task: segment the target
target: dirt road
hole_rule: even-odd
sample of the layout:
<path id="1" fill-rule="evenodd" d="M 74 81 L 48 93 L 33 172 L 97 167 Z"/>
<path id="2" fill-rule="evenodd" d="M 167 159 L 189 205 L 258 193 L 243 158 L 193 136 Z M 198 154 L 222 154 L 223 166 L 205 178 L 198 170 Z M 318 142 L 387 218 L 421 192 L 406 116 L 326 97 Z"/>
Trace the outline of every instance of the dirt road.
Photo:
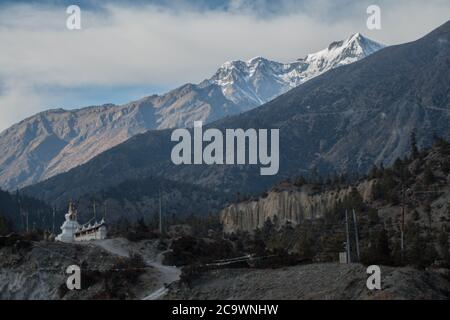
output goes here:
<path id="1" fill-rule="evenodd" d="M 147 266 L 153 267 L 158 273 L 158 278 L 157 289 L 147 294 L 143 298 L 143 300 L 156 300 L 160 299 L 166 295 L 168 291 L 167 286 L 175 281 L 179 280 L 181 273 L 180 269 L 172 266 L 167 266 L 162 264 L 164 252 L 158 252 L 154 241 L 150 241 L 137 243 L 132 243 L 123 238 L 117 238 L 113 239 L 108 239 L 92 242 L 92 244 L 96 245 L 113 254 L 123 257 L 129 257 L 133 252 L 142 255 Z"/>

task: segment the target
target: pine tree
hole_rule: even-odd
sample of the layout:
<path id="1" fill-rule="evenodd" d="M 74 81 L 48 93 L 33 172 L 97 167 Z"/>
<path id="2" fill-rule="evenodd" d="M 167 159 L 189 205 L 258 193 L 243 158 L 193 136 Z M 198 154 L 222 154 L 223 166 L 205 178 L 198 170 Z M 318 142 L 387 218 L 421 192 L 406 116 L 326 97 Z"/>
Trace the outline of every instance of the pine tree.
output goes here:
<path id="1" fill-rule="evenodd" d="M 381 264 L 385 264 L 387 265 L 391 263 L 391 250 L 389 245 L 389 241 L 387 231 L 383 228 L 378 235 L 377 244 L 377 248 L 378 260 L 379 260 Z"/>
<path id="2" fill-rule="evenodd" d="M 369 208 L 368 213 L 368 219 L 370 224 L 373 225 L 378 224 L 379 220 L 378 210 L 373 208 Z"/>
<path id="3" fill-rule="evenodd" d="M 0 212 L 0 235 L 4 235 L 8 233 L 9 229 L 8 231 L 8 226 L 6 220 Z"/>
<path id="4" fill-rule="evenodd" d="M 450 200 L 447 204 L 447 220 L 450 221 Z"/>
<path id="5" fill-rule="evenodd" d="M 435 180 L 435 177 L 431 167 L 429 166 L 431 165 L 427 165 L 424 172 L 424 184 L 427 186 L 431 185 Z"/>
<path id="6" fill-rule="evenodd" d="M 412 217 L 414 221 L 416 221 L 420 220 L 420 216 L 417 210 L 414 210 L 412 213 Z"/>
<path id="7" fill-rule="evenodd" d="M 424 209 L 427 217 L 429 230 L 431 231 L 432 221 L 432 209 L 430 203 L 426 203 Z"/>
<path id="8" fill-rule="evenodd" d="M 298 245 L 298 252 L 301 257 L 305 259 L 310 259 L 313 257 L 312 240 L 307 230 L 304 230 L 300 238 Z"/>
<path id="9" fill-rule="evenodd" d="M 447 266 L 449 266 L 450 262 L 449 242 L 449 237 L 448 233 L 444 228 L 439 235 L 438 240 L 440 251 L 440 256 Z"/>
<path id="10" fill-rule="evenodd" d="M 416 159 L 418 157 L 419 153 L 418 147 L 417 146 L 416 129 L 414 129 L 411 133 L 410 139 L 411 145 L 411 155 L 412 159 Z"/>

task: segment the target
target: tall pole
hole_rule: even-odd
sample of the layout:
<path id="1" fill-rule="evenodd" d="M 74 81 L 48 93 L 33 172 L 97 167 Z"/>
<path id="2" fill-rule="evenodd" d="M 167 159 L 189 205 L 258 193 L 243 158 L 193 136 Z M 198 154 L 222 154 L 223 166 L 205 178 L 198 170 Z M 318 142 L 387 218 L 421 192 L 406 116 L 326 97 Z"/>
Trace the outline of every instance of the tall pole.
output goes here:
<path id="1" fill-rule="evenodd" d="M 402 182 L 402 212 L 401 231 L 401 259 L 402 263 L 404 259 L 404 233 L 405 215 L 405 192 L 404 185 Z"/>
<path id="2" fill-rule="evenodd" d="M 23 230 L 24 228 L 25 230 L 25 225 L 24 216 L 22 212 L 21 202 L 20 200 L 20 196 L 17 190 L 17 198 L 18 204 L 19 214 L 21 221 Z"/>
<path id="3" fill-rule="evenodd" d="M 94 217 L 94 221 L 97 222 L 96 215 L 96 204 L 95 199 L 93 205 Z"/>
<path id="4" fill-rule="evenodd" d="M 359 240 L 358 238 L 359 238 L 357 223 L 357 220 L 355 211 L 353 208 L 353 214 L 354 228 L 355 232 L 356 250 L 358 262 L 360 259 Z"/>
<path id="5" fill-rule="evenodd" d="M 52 230 L 52 234 L 55 234 L 55 207 L 53 207 L 53 217 Z"/>
<path id="6" fill-rule="evenodd" d="M 351 263 L 351 252 L 350 243 L 349 228 L 348 219 L 348 215 L 347 208 L 345 212 L 346 226 L 346 240 L 347 258 L 347 263 Z"/>
<path id="7" fill-rule="evenodd" d="M 28 234 L 29 230 L 29 213 L 27 210 L 26 215 L 26 231 Z"/>
<path id="8" fill-rule="evenodd" d="M 161 192 L 161 188 L 159 191 L 159 229 L 161 236 L 163 232 L 162 215 L 162 205 Z"/>

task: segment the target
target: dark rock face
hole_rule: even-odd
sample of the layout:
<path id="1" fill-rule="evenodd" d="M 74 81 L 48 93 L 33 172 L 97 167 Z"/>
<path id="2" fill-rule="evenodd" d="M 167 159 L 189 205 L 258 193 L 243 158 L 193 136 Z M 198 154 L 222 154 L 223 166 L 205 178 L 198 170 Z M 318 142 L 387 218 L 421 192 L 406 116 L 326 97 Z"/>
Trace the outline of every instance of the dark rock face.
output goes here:
<path id="1" fill-rule="evenodd" d="M 416 127 L 419 146 L 429 145 L 434 132 L 446 139 L 450 140 L 450 21 L 417 41 L 383 49 L 360 61 L 330 71 L 305 83 L 263 106 L 239 115 L 222 119 L 207 126 L 223 130 L 227 128 L 280 128 L 280 170 L 278 176 L 259 176 L 259 166 L 210 165 L 173 165 L 170 159 L 170 153 L 174 143 L 170 142 L 170 130 L 144 133 L 100 155 L 84 165 L 67 173 L 26 189 L 27 193 L 49 200 L 63 196 L 69 197 L 72 192 L 85 188 L 89 191 L 117 184 L 127 178 L 159 175 L 175 180 L 197 184 L 226 192 L 259 192 L 281 179 L 308 172 L 315 168 L 323 174 L 338 172 L 348 173 L 365 172 L 375 163 L 392 164 L 395 159 L 407 155 L 410 148 L 410 133 Z"/>
<path id="2" fill-rule="evenodd" d="M 240 231 L 248 232 L 252 232 L 257 229 L 262 229 L 266 221 L 276 219 L 280 226 L 287 224 L 296 225 L 306 220 L 311 220 L 323 217 L 326 212 L 334 208 L 339 202 L 344 200 L 352 191 L 351 186 L 337 190 L 332 190 L 320 193 L 311 191 L 312 188 L 299 188 L 295 190 L 272 191 L 268 192 L 267 196 L 251 201 L 246 201 L 238 203 L 234 203 L 225 208 L 220 212 L 220 216 L 224 233 L 236 233 Z M 358 192 L 368 198 L 370 195 L 373 181 L 369 181 L 361 184 L 357 187 Z"/>

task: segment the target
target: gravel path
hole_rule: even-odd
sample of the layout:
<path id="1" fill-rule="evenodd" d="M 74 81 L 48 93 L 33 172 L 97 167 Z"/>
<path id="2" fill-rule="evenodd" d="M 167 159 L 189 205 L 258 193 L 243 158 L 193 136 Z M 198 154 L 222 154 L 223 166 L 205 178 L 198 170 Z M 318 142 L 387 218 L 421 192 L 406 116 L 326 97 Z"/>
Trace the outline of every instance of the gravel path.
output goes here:
<path id="1" fill-rule="evenodd" d="M 117 238 L 113 239 L 109 239 L 92 242 L 94 244 L 113 254 L 124 257 L 129 257 L 133 251 L 142 255 L 146 264 L 147 265 L 153 267 L 158 273 L 158 281 L 156 286 L 158 289 L 146 295 L 142 300 L 157 300 L 163 298 L 168 292 L 167 285 L 179 280 L 181 273 L 180 269 L 170 266 L 163 265 L 162 262 L 164 252 L 157 253 L 154 242 L 140 243 L 132 243 L 125 239 L 121 238 Z"/>

